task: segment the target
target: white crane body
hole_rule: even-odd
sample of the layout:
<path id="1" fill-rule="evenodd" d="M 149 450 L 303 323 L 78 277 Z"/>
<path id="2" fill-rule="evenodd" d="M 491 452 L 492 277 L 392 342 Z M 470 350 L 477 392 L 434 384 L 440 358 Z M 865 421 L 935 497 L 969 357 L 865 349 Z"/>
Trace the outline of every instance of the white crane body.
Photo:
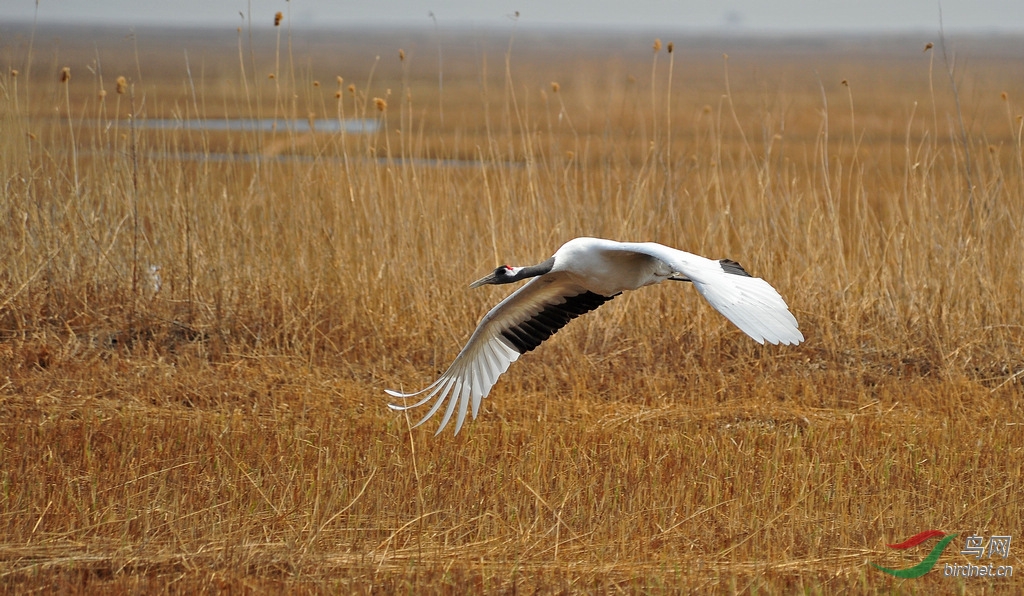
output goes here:
<path id="1" fill-rule="evenodd" d="M 446 411 L 437 432 L 441 432 L 457 410 L 455 434 L 461 429 L 470 405 L 475 420 L 481 402 L 496 381 L 520 355 L 533 349 L 574 318 L 596 308 L 620 293 L 669 280 L 690 281 L 708 302 L 755 341 L 789 345 L 801 343 L 804 338 L 785 302 L 775 289 L 762 279 L 750 276 L 739 264 L 729 260 L 713 260 L 655 243 L 627 243 L 584 237 L 571 240 L 558 249 L 549 260 L 531 267 L 501 267 L 471 285 L 512 283 L 528 277 L 532 279 L 496 305 L 483 317 L 467 343 L 447 371 L 425 389 L 412 393 L 386 390 L 390 396 L 405 399 L 427 394 L 415 404 L 389 405 L 396 410 L 412 409 L 436 398 L 435 403 L 417 425 L 422 424 L 447 403 Z"/>

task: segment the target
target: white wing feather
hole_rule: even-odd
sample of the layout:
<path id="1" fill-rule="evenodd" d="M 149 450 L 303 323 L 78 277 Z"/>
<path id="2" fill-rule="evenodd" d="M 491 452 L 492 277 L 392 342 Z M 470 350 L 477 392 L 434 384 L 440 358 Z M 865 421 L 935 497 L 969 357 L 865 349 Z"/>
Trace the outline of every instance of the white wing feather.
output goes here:
<path id="1" fill-rule="evenodd" d="M 780 294 L 763 279 L 726 272 L 719 261 L 710 259 L 654 243 L 623 243 L 628 249 L 655 257 L 661 260 L 673 270 L 691 280 L 698 291 L 712 306 L 745 333 L 759 343 L 794 345 L 804 341 L 797 322 Z"/>
<path id="2" fill-rule="evenodd" d="M 427 393 L 422 399 L 411 405 L 388 404 L 390 408 L 401 411 L 416 408 L 436 398 L 434 405 L 416 425 L 418 426 L 433 416 L 445 402 L 449 402 L 441 423 L 435 434 L 440 434 L 457 410 L 455 433 L 459 432 L 464 422 L 470 403 L 473 420 L 477 417 L 481 403 L 497 380 L 521 355 L 501 332 L 531 318 L 547 306 L 565 302 L 566 298 L 583 293 L 586 289 L 574 283 L 565 274 L 551 273 L 541 277 L 533 278 L 490 310 L 481 320 L 470 339 L 450 366 L 435 382 L 420 391 L 409 393 L 386 390 L 387 395 L 404 400 Z"/>

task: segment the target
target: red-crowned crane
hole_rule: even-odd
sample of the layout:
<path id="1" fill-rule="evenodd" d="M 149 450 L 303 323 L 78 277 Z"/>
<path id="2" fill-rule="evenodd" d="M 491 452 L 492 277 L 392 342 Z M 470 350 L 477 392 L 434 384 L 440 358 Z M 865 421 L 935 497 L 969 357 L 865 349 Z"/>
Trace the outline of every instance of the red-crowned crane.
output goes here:
<path id="1" fill-rule="evenodd" d="M 533 278 L 492 308 L 482 319 L 467 343 L 446 372 L 425 389 L 412 393 L 387 390 L 389 396 L 404 399 L 426 394 L 422 399 L 411 405 L 390 404 L 391 409 L 406 410 L 420 406 L 433 399 L 437 401 L 416 426 L 431 418 L 447 401 L 448 406 L 436 434 L 443 430 L 457 409 L 455 435 L 462 428 L 470 403 L 475 420 L 481 402 L 502 373 L 523 354 L 534 349 L 571 320 L 596 308 L 623 292 L 669 280 L 692 282 L 697 291 L 717 310 L 758 343 L 794 345 L 804 341 L 796 320 L 777 291 L 764 280 L 751 276 L 737 262 L 726 259 L 713 260 L 655 243 L 629 243 L 582 237 L 568 241 L 543 263 L 525 267 L 501 266 L 469 286 L 473 288 L 486 284 L 505 284 Z"/>

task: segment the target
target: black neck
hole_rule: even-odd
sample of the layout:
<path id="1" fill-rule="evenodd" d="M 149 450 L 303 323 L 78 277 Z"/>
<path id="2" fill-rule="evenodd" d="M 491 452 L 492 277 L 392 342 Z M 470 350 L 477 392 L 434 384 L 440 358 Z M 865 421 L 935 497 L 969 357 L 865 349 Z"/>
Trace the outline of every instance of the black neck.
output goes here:
<path id="1" fill-rule="evenodd" d="M 543 275 L 551 271 L 554 265 L 555 259 L 552 257 L 537 265 L 524 267 L 517 272 L 511 279 L 510 281 L 518 281 L 522 279 Z"/>

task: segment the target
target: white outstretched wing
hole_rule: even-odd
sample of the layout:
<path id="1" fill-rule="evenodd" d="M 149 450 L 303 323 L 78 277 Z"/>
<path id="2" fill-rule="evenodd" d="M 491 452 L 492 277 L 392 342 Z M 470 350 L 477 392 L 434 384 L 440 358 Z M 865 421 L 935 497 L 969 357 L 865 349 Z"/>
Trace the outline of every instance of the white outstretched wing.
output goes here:
<path id="1" fill-rule="evenodd" d="M 760 343 L 795 345 L 803 341 L 804 337 L 798 328 L 798 324 L 782 297 L 772 286 L 762 279 L 750 276 L 740 265 L 732 261 L 710 259 L 654 243 L 623 243 L 624 248 L 659 258 L 673 270 L 691 280 L 698 291 L 712 306 L 745 333 Z"/>
<path id="2" fill-rule="evenodd" d="M 458 407 L 455 430 L 456 435 L 463 425 L 470 403 L 473 419 L 477 417 L 480 403 L 497 380 L 520 355 L 533 349 L 574 318 L 596 308 L 612 298 L 589 292 L 563 274 L 552 273 L 541 277 L 534 278 L 503 300 L 485 315 L 467 343 L 448 369 L 433 383 L 424 389 L 413 393 L 403 393 L 391 390 L 385 391 L 394 398 L 406 399 L 427 394 L 415 404 L 389 404 L 392 409 L 405 410 L 417 407 L 435 398 L 435 404 L 417 424 L 421 424 L 435 414 L 446 401 L 448 405 L 436 434 L 441 433 Z"/>

